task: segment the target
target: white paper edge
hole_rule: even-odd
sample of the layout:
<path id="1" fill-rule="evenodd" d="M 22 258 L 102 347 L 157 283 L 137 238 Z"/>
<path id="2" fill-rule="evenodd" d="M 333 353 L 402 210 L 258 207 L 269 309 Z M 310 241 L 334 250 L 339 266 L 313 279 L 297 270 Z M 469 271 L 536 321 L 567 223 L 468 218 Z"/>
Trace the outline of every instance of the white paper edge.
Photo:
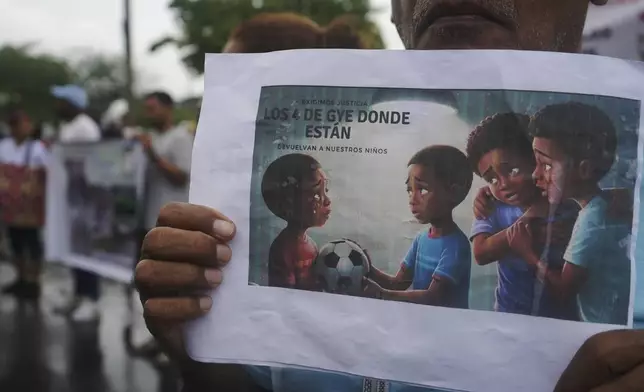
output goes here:
<path id="1" fill-rule="evenodd" d="M 614 96 L 642 101 L 643 89 L 632 80 L 642 80 L 639 65 L 615 59 L 578 55 L 573 57 L 563 54 L 532 52 L 487 51 L 386 52 L 382 51 L 343 51 L 342 72 L 327 71 L 321 64 L 339 66 L 332 56 L 340 51 L 289 51 L 258 55 L 208 55 L 206 63 L 206 87 L 201 116 L 212 108 L 219 113 L 234 113 L 234 107 L 224 108 L 231 103 L 230 99 L 222 101 L 209 86 L 254 87 L 257 91 L 257 101 L 242 100 L 245 104 L 254 106 L 256 112 L 261 85 L 292 85 L 407 88 L 488 89 L 525 90 Z M 584 324 L 489 312 L 467 311 L 469 315 L 482 319 L 496 318 L 497 332 L 507 328 L 511 318 L 516 322 L 515 329 L 521 325 L 531 328 L 544 322 L 557 326 L 558 334 L 557 354 L 551 355 L 548 361 L 530 364 L 530 351 L 523 352 L 525 361 L 507 362 L 516 366 L 493 373 L 478 374 L 461 359 L 453 358 L 449 365 L 461 368 L 459 373 L 469 376 L 429 381 L 420 376 L 392 374 L 392 366 L 359 366 L 348 373 L 446 388 L 495 392 L 525 390 L 528 384 L 533 391 L 552 389 L 557 378 L 576 350 L 586 338 L 600 331 L 623 327 L 606 325 Z M 189 325 L 187 347 L 192 357 L 203 361 L 245 363 L 264 365 L 280 363 L 240 357 L 237 347 L 219 336 L 217 324 L 225 328 L 226 320 L 216 308 L 224 307 L 228 291 L 241 282 L 231 282 L 229 278 L 214 297 L 214 310 L 208 316 Z M 193 174 L 191 183 L 190 202 L 221 208 L 223 203 L 213 202 L 218 192 L 207 172 L 193 161 Z M 497 73 L 498 79 L 454 80 L 439 77 L 453 71 L 452 62 L 465 69 L 471 64 L 476 64 L 474 71 L 488 66 Z M 200 120 L 195 143 L 195 156 L 208 156 L 200 151 L 203 147 L 212 154 L 227 148 L 210 142 L 218 140 L 211 133 L 219 131 Z M 247 277 L 248 263 L 240 260 L 239 249 L 248 249 L 248 242 L 240 240 L 241 235 L 231 244 L 237 252 L 225 276 L 240 275 Z M 580 74 L 589 75 L 588 68 L 594 68 L 600 75 L 619 75 L 619 77 L 577 80 Z M 512 67 L 507 65 L 508 60 L 520 61 L 522 70 L 521 74 L 514 74 Z M 409 72 L 393 76 L 386 71 L 396 68 L 396 62 Z M 640 149 L 637 191 L 640 191 L 642 157 L 641 152 L 642 141 L 640 136 Z M 629 313 L 632 326 L 634 287 L 632 287 Z M 278 74 L 279 67 L 299 71 Z M 248 208 L 248 202 L 238 201 L 237 208 Z M 635 263 L 632 259 L 632 282 L 636 277 Z M 330 367 L 326 370 L 344 373 L 344 369 Z M 557 70 L 558 78 L 547 73 L 548 69 Z M 539 368 L 546 372 L 535 376 L 534 370 Z M 634 238 L 637 238 L 637 226 L 633 227 Z M 640 110 L 640 130 L 644 121 Z M 248 226 L 248 222 L 238 222 L 238 226 Z M 314 293 L 298 293 L 299 298 Z M 388 303 L 379 303 L 378 307 L 388 307 Z M 506 383 L 502 386 L 497 383 L 501 378 Z M 367 64 L 370 71 L 361 70 Z M 251 75 L 251 80 L 241 80 Z M 234 354 L 227 355 L 227 348 Z M 474 342 L 479 346 L 485 342 Z"/>

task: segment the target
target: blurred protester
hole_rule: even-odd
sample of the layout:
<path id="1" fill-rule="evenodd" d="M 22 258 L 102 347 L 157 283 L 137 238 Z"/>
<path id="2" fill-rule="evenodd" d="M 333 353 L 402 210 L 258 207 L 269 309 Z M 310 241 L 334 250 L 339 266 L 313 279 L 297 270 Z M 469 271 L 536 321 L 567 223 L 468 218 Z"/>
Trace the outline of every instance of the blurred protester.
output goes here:
<path id="1" fill-rule="evenodd" d="M 319 48 L 346 48 L 359 49 L 364 47 L 360 38 L 351 26 L 351 21 L 347 18 L 338 18 L 324 29 L 308 18 L 294 13 L 265 13 L 257 16 L 239 25 L 231 35 L 224 51 L 231 53 L 253 53 L 292 49 Z M 167 163 L 154 165 L 148 176 L 147 202 L 145 216 L 145 232 L 155 227 L 157 217 L 162 206 L 171 201 L 188 201 L 187 174 L 190 168 L 192 145 L 196 124 L 191 127 L 185 122 L 172 129 L 172 99 L 166 94 L 157 92 L 149 95 L 145 103 L 145 114 L 157 130 L 171 129 L 156 134 L 156 140 L 152 139 L 152 149 L 159 145 L 158 154 L 163 157 L 163 152 L 179 168 L 183 168 L 186 175 L 184 184 L 178 187 L 183 181 L 182 175 L 176 176 L 173 169 L 162 169 Z M 161 356 L 158 346 L 150 336 L 149 341 L 134 348 L 137 353 L 159 360 Z M 140 139 L 144 145 L 150 145 L 149 137 L 143 134 Z M 172 142 L 181 134 L 181 143 Z"/>
<path id="2" fill-rule="evenodd" d="M 143 146 L 150 162 L 146 179 L 146 194 L 145 229 L 152 229 L 156 224 L 156 219 L 162 206 L 171 201 L 188 201 L 188 193 L 189 177 L 192 155 L 193 137 L 183 126 L 174 124 L 174 101 L 170 95 L 164 92 L 153 92 L 147 96 L 144 102 L 144 115 L 150 122 L 153 128 L 153 132 L 143 133 L 136 136 Z"/>
<path id="3" fill-rule="evenodd" d="M 101 138 L 100 129 L 96 122 L 85 113 L 89 103 L 86 91 L 81 87 L 73 85 L 54 86 L 51 91 L 56 100 L 56 113 L 61 123 L 58 135 L 58 142 L 66 143 L 98 142 Z M 81 322 L 97 320 L 99 316 L 98 300 L 100 296 L 100 286 L 99 277 L 93 273 L 78 269 L 74 269 L 74 294 L 67 303 L 56 309 L 57 312 L 70 317 L 75 321 Z"/>
<path id="4" fill-rule="evenodd" d="M 228 53 L 261 53 L 284 50 L 297 49 L 331 48 L 340 49 L 364 49 L 365 45 L 356 31 L 352 26 L 352 21 L 349 16 L 337 18 L 326 27 L 322 27 L 307 17 L 293 13 L 264 13 L 240 24 L 231 34 L 223 52 Z"/>
<path id="5" fill-rule="evenodd" d="M 11 108 L 9 112 L 7 121 L 10 131 L 10 136 L 0 141 L 0 206 L 2 213 L 2 220 L 5 225 L 13 259 L 17 270 L 17 280 L 3 289 L 4 293 L 27 299 L 38 299 L 40 295 L 40 278 L 43 254 L 43 246 L 40 232 L 44 223 L 45 179 L 48 154 L 46 147 L 39 141 L 34 138 L 35 127 L 27 113 L 22 108 Z"/>
<path id="6" fill-rule="evenodd" d="M 188 202 L 189 177 L 192 157 L 193 136 L 183 125 L 174 125 L 174 109 L 175 103 L 172 97 L 164 92 L 154 92 L 146 96 L 144 103 L 144 115 L 153 127 L 153 131 L 140 134 L 136 136 L 144 148 L 149 161 L 146 177 L 146 184 L 143 230 L 139 239 L 141 243 L 147 231 L 155 227 L 158 214 L 165 204 L 176 201 L 183 202 Z M 158 357 L 161 353 L 150 334 L 148 340 L 134 348 L 139 354 L 152 357 Z"/>
<path id="7" fill-rule="evenodd" d="M 92 118 L 85 113 L 89 103 L 86 91 L 81 87 L 74 85 L 67 85 L 63 86 L 54 86 L 51 90 L 52 95 L 57 99 L 56 104 L 56 113 L 58 117 L 62 122 L 58 136 L 58 141 L 64 143 L 92 142 L 99 141 L 101 137 L 100 128 Z"/>
<path id="8" fill-rule="evenodd" d="M 43 123 L 41 122 L 39 122 L 34 125 L 34 129 L 32 137 L 35 141 L 36 140 L 42 141 L 43 137 Z"/>
<path id="9" fill-rule="evenodd" d="M 129 103 L 124 99 L 119 99 L 112 102 L 101 118 L 100 123 L 102 130 L 103 139 L 119 139 L 124 138 L 124 130 L 127 124 L 126 123 L 130 109 L 129 108 Z"/>

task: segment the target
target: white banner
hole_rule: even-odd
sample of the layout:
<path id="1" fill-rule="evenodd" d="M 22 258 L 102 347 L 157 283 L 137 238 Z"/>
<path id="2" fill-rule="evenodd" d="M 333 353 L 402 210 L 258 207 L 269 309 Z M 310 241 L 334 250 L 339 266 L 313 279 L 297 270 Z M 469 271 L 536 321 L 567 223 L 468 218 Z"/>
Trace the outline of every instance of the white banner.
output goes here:
<path id="1" fill-rule="evenodd" d="M 190 202 L 215 207 L 237 223 L 237 236 L 232 243 L 233 259 L 225 269 L 223 284 L 214 294 L 212 312 L 188 327 L 188 351 L 195 360 L 309 369 L 456 390 L 483 392 L 549 391 L 582 342 L 599 331 L 632 326 L 636 260 L 644 262 L 643 248 L 630 238 L 640 238 L 629 207 L 634 193 L 638 213 L 642 141 L 639 136 L 644 80 L 639 64 L 597 56 L 501 51 L 323 51 L 285 52 L 260 55 L 208 55 L 206 65 L 204 101 L 196 137 L 191 181 Z M 491 208 L 485 217 L 474 218 L 473 202 L 484 186 L 489 186 Z M 569 288 L 562 271 L 571 271 L 575 283 Z M 503 245 L 486 245 L 487 239 L 499 235 Z"/>
<path id="2" fill-rule="evenodd" d="M 142 201 L 144 185 L 145 157 L 140 146 L 132 141 L 105 141 L 91 144 L 54 145 L 48 172 L 45 239 L 45 256 L 48 261 L 61 262 L 74 267 L 94 272 L 102 276 L 127 283 L 131 281 L 134 263 L 137 256 Z"/>

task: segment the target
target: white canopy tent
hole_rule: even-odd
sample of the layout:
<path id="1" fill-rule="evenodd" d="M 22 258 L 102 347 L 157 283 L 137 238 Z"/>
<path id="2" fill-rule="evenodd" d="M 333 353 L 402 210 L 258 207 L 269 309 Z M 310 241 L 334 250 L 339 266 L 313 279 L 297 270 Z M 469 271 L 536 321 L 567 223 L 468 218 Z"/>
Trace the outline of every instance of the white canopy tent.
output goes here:
<path id="1" fill-rule="evenodd" d="M 606 6 L 590 6 L 585 28 L 582 49 L 583 53 L 590 53 L 633 60 L 644 60 L 644 0 L 610 0 Z"/>

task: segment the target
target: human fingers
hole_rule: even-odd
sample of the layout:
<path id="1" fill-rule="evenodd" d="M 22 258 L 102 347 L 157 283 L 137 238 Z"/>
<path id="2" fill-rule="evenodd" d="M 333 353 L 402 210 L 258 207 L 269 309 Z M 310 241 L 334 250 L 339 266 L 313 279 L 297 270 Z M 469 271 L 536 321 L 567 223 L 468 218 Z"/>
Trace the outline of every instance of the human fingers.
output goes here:
<path id="1" fill-rule="evenodd" d="M 592 389 L 591 392 L 644 392 L 644 363 L 630 372 L 618 378 L 612 382 Z"/>
<path id="2" fill-rule="evenodd" d="M 515 233 L 516 228 L 515 225 L 510 225 L 505 231 L 506 240 L 509 245 L 512 246 L 513 241 Z"/>
<path id="3" fill-rule="evenodd" d="M 215 267 L 224 265 L 232 258 L 232 249 L 226 244 L 221 243 L 217 239 L 200 231 L 192 231 L 168 227 L 156 227 L 146 234 L 141 250 L 142 258 L 163 261 L 170 261 L 195 264 L 208 267 Z"/>
<path id="4" fill-rule="evenodd" d="M 522 222 L 522 226 L 521 229 L 524 235 L 525 235 L 529 238 L 532 239 L 533 235 L 533 231 L 530 222 L 525 221 L 527 222 Z"/>
<path id="5" fill-rule="evenodd" d="M 212 299 L 206 295 L 199 297 L 156 298 L 152 298 L 145 301 L 144 306 L 144 315 L 147 320 L 156 323 L 181 323 L 202 317 L 212 308 Z"/>
<path id="6" fill-rule="evenodd" d="M 494 211 L 494 200 L 495 200 L 489 187 L 485 186 L 483 190 L 484 190 L 484 194 L 485 196 L 483 200 L 484 201 L 485 215 L 487 217 L 489 217 Z"/>
<path id="7" fill-rule="evenodd" d="M 620 330 L 607 332 L 596 335 L 586 341 L 578 351 L 569 365 L 562 375 L 556 387 L 554 392 L 587 392 L 604 385 L 609 385 L 618 380 L 621 376 L 641 367 L 644 363 L 644 331 L 632 330 Z"/>
<path id="8" fill-rule="evenodd" d="M 478 219 L 484 219 L 490 216 L 493 213 L 494 207 L 493 201 L 483 188 L 479 193 L 474 202 L 473 205 L 474 216 Z"/>
<path id="9" fill-rule="evenodd" d="M 215 288 L 219 286 L 223 278 L 220 270 L 213 268 L 208 269 L 194 264 L 159 261 L 146 259 L 138 263 L 135 270 L 135 283 L 139 291 L 147 298 L 152 295 L 156 295 L 180 293 L 192 293 Z"/>
<path id="10" fill-rule="evenodd" d="M 168 227 L 190 231 L 198 231 L 214 237 L 223 242 L 228 242 L 234 238 L 236 232 L 236 228 L 233 222 L 228 218 L 217 210 L 207 207 L 193 204 L 183 203 L 171 203 L 164 206 L 160 211 L 157 222 L 157 227 Z"/>
<path id="11" fill-rule="evenodd" d="M 485 202 L 482 201 L 477 198 L 474 202 L 473 207 L 473 213 L 476 218 L 480 220 L 485 219 L 487 215 Z"/>

